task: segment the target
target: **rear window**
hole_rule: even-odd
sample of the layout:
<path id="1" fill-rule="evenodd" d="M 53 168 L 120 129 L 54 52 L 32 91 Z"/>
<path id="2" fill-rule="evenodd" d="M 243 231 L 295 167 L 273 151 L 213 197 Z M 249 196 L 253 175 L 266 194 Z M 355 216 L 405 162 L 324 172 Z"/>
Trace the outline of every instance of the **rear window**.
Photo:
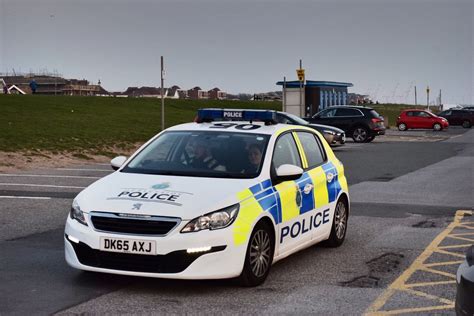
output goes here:
<path id="1" fill-rule="evenodd" d="M 370 110 L 370 114 L 374 117 L 377 118 L 381 118 L 381 116 L 378 112 L 374 110 Z"/>

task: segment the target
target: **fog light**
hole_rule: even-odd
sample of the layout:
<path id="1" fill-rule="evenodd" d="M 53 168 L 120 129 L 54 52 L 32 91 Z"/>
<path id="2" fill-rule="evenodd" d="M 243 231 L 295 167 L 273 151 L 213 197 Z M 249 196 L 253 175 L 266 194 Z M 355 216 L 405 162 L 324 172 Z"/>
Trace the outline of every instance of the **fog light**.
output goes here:
<path id="1" fill-rule="evenodd" d="M 187 249 L 187 253 L 189 254 L 193 253 L 206 252 L 212 249 L 211 248 L 210 246 L 208 247 L 203 247 L 191 248 Z"/>
<path id="2" fill-rule="evenodd" d="M 79 244 L 80 241 L 78 241 L 80 240 L 72 236 L 68 235 L 67 237 L 70 241 L 75 243 L 78 244 Z"/>

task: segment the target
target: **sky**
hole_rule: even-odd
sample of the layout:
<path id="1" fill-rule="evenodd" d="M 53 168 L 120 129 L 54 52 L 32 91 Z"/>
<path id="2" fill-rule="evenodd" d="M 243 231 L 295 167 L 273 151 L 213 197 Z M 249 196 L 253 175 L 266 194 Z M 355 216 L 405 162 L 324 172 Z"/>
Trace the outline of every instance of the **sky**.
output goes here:
<path id="1" fill-rule="evenodd" d="M 307 79 L 349 82 L 354 84 L 350 92 L 370 94 L 373 99 L 381 102 L 414 103 L 414 85 L 418 90 L 418 103 L 426 103 L 426 86 L 431 87 L 430 98 L 434 101 L 441 88 L 443 103 L 474 104 L 474 0 L 468 0 L 252 0 L 171 0 L 165 1 L 127 0 L 0 0 L 0 72 L 36 72 L 43 71 L 56 72 L 68 78 L 84 78 L 94 83 L 100 80 L 104 88 L 110 91 L 123 91 L 129 86 L 160 86 L 160 55 L 165 57 L 165 86 L 177 85 L 187 89 L 197 86 L 207 90 L 217 87 L 230 93 L 255 93 L 279 90 L 275 83 L 286 76 L 287 80 L 296 80 L 296 70 L 302 58 Z"/>

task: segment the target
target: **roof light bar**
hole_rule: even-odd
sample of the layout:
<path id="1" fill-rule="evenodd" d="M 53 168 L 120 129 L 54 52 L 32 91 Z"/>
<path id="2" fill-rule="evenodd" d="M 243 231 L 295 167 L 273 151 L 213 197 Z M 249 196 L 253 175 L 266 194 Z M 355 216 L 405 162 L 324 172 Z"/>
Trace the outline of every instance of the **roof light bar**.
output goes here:
<path id="1" fill-rule="evenodd" d="M 199 109 L 198 112 L 197 122 L 200 123 L 204 122 L 221 121 L 261 121 L 266 123 L 273 124 L 277 123 L 276 116 L 276 112 L 271 110 L 253 110 L 231 109 L 222 109 L 206 108 L 204 109 Z"/>

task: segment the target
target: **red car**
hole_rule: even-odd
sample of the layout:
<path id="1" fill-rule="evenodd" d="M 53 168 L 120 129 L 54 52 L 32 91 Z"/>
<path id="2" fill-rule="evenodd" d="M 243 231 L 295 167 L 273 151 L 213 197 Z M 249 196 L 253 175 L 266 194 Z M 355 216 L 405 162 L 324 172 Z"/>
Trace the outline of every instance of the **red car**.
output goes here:
<path id="1" fill-rule="evenodd" d="M 448 121 L 444 118 L 438 116 L 428 111 L 417 109 L 409 109 L 403 111 L 397 119 L 397 126 L 400 131 L 404 131 L 408 129 L 433 129 L 436 131 L 440 131 L 449 127 Z"/>

